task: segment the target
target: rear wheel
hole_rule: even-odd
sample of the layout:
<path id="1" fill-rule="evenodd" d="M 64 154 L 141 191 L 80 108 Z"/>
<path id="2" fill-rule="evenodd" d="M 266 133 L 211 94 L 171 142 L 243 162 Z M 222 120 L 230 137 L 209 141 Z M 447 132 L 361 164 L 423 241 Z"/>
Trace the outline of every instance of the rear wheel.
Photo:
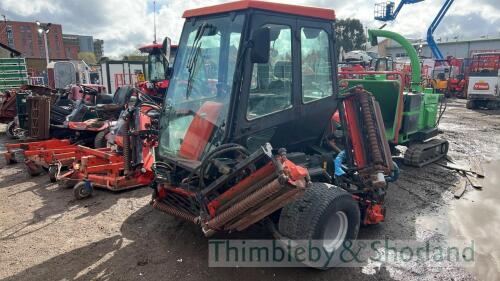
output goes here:
<path id="1" fill-rule="evenodd" d="M 50 182 L 54 182 L 53 183 L 57 181 L 58 166 L 56 165 L 50 165 L 48 169 L 48 173 L 50 181 Z"/>
<path id="2" fill-rule="evenodd" d="M 329 184 L 321 183 L 314 183 L 309 187 L 301 198 L 284 207 L 281 213 L 279 221 L 279 229 L 280 233 L 288 238 L 296 240 L 312 240 L 330 254 L 337 251 L 346 240 L 353 240 L 357 238 L 360 224 L 360 211 L 357 203 L 350 194 L 338 187 Z M 306 264 L 315 268 L 324 269 L 339 264 L 340 260 L 334 258 L 329 264 L 307 262 Z"/>
<path id="3" fill-rule="evenodd" d="M 466 108 L 469 109 L 474 109 L 475 105 L 473 101 L 469 100 L 468 100 L 466 104 Z"/>
<path id="4" fill-rule="evenodd" d="M 78 200 L 79 200 L 87 198 L 91 196 L 93 192 L 93 188 L 91 183 L 88 181 L 82 181 L 78 183 L 73 187 L 73 191 L 74 197 Z"/>

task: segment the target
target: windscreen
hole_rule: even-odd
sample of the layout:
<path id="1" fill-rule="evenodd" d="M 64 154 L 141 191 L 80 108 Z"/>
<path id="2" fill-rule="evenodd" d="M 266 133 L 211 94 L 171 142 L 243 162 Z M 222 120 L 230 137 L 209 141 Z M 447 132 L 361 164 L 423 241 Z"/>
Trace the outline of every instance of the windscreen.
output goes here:
<path id="1" fill-rule="evenodd" d="M 153 49 L 151 53 L 148 56 L 148 66 L 149 80 L 153 82 L 156 81 L 160 81 L 165 79 L 165 65 L 166 63 L 164 58 L 159 48 L 155 49 Z"/>
<path id="2" fill-rule="evenodd" d="M 213 147 L 215 143 L 221 139 L 224 132 L 239 47 L 244 18 L 244 15 L 233 16 L 229 15 L 206 19 L 197 19 L 186 22 L 179 44 L 161 119 L 159 154 L 163 157 L 181 158 L 198 161 L 202 159 L 203 155 Z"/>

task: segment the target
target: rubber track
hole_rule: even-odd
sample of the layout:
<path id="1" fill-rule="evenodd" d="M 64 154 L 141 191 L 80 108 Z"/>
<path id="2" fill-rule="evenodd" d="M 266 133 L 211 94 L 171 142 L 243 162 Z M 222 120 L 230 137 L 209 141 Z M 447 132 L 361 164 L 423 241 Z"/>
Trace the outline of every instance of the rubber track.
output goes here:
<path id="1" fill-rule="evenodd" d="M 422 167 L 429 164 L 434 162 L 446 156 L 449 146 L 448 140 L 436 139 L 432 139 L 426 142 L 414 144 L 410 146 L 407 150 L 404 155 L 404 164 L 417 167 Z M 445 145 L 444 154 L 441 148 L 443 144 Z"/>

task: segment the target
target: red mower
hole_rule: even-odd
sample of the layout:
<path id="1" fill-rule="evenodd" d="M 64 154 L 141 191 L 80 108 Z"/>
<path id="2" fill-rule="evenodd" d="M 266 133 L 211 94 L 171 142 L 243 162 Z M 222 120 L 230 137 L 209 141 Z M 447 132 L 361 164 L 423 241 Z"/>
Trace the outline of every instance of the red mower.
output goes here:
<path id="1" fill-rule="evenodd" d="M 78 145 L 69 151 L 66 158 L 61 154 L 53 155 L 56 160 L 52 165 L 55 172 L 55 178 L 62 187 L 73 187 L 75 199 L 81 199 L 91 196 L 94 186 L 115 191 L 149 185 L 155 176 L 151 168 L 154 161 L 153 154 L 153 149 L 156 145 L 157 120 L 159 116 L 160 106 L 151 101 L 137 100 L 137 105 L 129 105 L 127 109 L 123 111 L 116 125 L 107 136 L 111 148 L 94 149 Z M 71 161 L 71 168 L 66 172 L 61 173 L 61 168 Z M 148 97 L 144 95 L 140 97 Z"/>
<path id="2" fill-rule="evenodd" d="M 12 144 L 6 144 L 7 152 L 3 154 L 8 164 L 21 162 L 25 162 L 28 173 L 32 176 L 37 176 L 44 170 L 48 171 L 51 181 L 55 182 L 55 175 L 57 170 L 53 164 L 57 162 L 59 168 L 64 168 L 73 163 L 72 159 L 80 154 L 75 155 L 78 145 L 82 145 L 92 146 L 96 148 L 105 148 L 107 144 L 105 137 L 109 134 L 110 128 L 116 121 L 120 115 L 120 111 L 125 108 L 128 101 L 135 100 L 138 92 L 135 88 L 125 87 L 117 90 L 113 98 L 113 103 L 92 105 L 85 101 L 85 93 L 80 99 L 71 113 L 67 117 L 63 125 L 58 125 L 50 124 L 53 128 L 52 133 L 55 138 L 50 140 Z"/>

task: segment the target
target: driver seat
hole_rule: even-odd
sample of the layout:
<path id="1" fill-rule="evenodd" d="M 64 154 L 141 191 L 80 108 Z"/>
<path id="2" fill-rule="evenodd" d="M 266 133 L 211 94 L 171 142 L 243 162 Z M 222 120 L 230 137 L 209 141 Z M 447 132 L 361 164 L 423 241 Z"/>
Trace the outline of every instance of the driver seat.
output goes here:
<path id="1" fill-rule="evenodd" d="M 205 149 L 214 130 L 216 122 L 223 108 L 223 104 L 218 102 L 206 101 L 199 109 L 191 122 L 180 147 L 179 156 L 191 160 L 199 160 Z"/>

